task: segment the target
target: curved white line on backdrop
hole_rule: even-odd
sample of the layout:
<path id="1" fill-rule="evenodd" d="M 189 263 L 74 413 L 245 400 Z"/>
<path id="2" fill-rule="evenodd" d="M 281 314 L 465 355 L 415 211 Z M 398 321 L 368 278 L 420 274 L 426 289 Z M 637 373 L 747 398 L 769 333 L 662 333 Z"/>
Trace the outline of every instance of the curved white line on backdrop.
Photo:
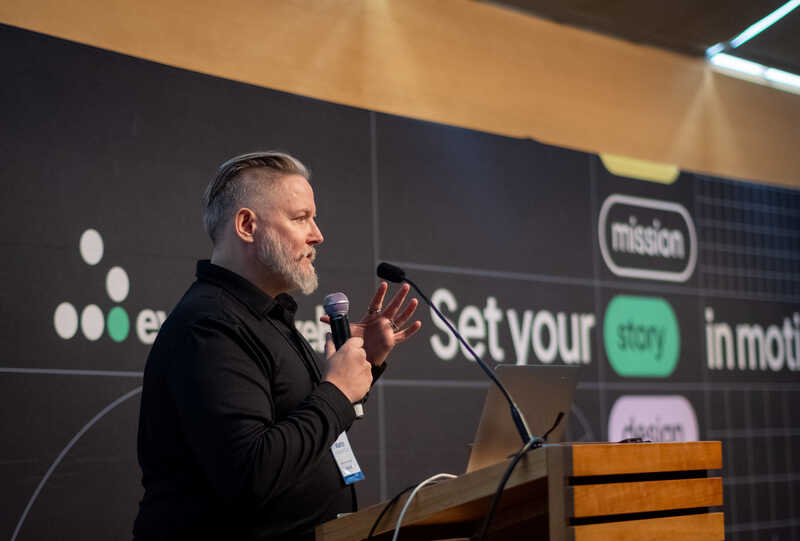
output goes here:
<path id="1" fill-rule="evenodd" d="M 112 402 L 99 412 L 80 429 L 59 454 L 51 465 L 33 493 L 24 510 L 17 524 L 10 541 L 15 541 L 18 534 L 33 504 L 51 475 L 69 451 L 88 430 L 103 417 L 112 410 L 127 400 L 142 392 L 142 386 L 140 386 L 123 395 Z"/>

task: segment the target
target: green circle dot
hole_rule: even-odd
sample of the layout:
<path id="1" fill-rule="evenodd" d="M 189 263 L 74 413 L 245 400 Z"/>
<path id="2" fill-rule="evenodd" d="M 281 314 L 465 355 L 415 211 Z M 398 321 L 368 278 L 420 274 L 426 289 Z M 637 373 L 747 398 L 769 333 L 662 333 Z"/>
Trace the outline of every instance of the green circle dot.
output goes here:
<path id="1" fill-rule="evenodd" d="M 110 310 L 107 317 L 107 328 L 109 336 L 116 342 L 120 342 L 126 339 L 128 335 L 130 327 L 129 317 L 124 309 L 118 306 Z"/>

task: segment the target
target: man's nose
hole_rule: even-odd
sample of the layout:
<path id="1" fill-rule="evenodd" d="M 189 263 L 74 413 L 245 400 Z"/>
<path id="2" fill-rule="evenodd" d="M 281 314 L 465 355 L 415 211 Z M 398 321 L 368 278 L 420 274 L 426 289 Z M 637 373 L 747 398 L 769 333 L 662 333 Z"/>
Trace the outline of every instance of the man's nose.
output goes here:
<path id="1" fill-rule="evenodd" d="M 320 230 L 315 221 L 312 221 L 312 228 L 309 240 L 308 239 L 308 244 L 313 245 L 321 244 L 325 240 Z"/>

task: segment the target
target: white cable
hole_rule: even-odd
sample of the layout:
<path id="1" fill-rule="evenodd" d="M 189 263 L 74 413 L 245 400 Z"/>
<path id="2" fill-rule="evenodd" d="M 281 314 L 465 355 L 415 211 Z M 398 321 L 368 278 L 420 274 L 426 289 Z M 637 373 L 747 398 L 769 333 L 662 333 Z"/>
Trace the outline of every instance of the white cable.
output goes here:
<path id="1" fill-rule="evenodd" d="M 455 475 L 444 473 L 439 473 L 423 481 L 414 488 L 404 505 L 396 523 L 394 536 L 393 536 L 392 541 L 397 541 L 402 522 L 411 502 L 421 488 L 431 483 L 440 479 L 450 479 L 458 477 Z"/>

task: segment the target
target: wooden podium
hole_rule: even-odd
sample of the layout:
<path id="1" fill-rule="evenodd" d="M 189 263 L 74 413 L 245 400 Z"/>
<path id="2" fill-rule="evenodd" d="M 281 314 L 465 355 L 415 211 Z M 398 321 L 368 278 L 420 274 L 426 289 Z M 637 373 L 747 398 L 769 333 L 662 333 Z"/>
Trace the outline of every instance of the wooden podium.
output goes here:
<path id="1" fill-rule="evenodd" d="M 722 467 L 721 442 L 687 442 L 683 443 L 569 443 L 548 445 L 528 453 L 518 464 L 507 485 L 490 530 L 489 539 L 575 541 L 613 540 L 617 541 L 724 540 L 723 512 L 709 508 L 722 506 L 722 478 L 709 473 Z M 407 511 L 400 536 L 404 540 L 467 538 L 477 533 L 509 460 L 424 488 L 417 495 Z M 316 539 L 320 541 L 364 541 L 384 506 L 383 502 L 316 528 Z M 408 495 L 404 495 L 384 516 L 376 529 L 374 539 L 390 540 L 399 514 Z"/>

